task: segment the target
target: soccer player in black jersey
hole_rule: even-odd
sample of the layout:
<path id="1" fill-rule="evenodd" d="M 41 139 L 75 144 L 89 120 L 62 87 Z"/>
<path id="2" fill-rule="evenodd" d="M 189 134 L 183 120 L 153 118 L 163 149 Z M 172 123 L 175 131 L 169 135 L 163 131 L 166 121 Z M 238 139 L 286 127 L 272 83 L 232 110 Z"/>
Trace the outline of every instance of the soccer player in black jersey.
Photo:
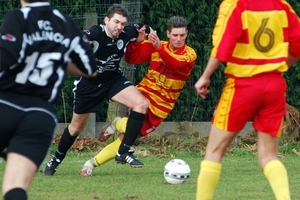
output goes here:
<path id="1" fill-rule="evenodd" d="M 76 138 L 84 128 L 87 122 L 90 113 L 94 112 L 98 109 L 100 104 L 105 98 L 109 98 L 126 106 L 131 109 L 127 124 L 127 128 L 122 142 L 115 158 L 118 163 L 128 163 L 133 167 L 142 167 L 143 163 L 138 160 L 133 156 L 133 152 L 130 148 L 140 132 L 148 106 L 148 102 L 145 98 L 121 72 L 119 64 L 129 42 L 133 41 L 140 42 L 141 37 L 138 38 L 140 32 L 144 31 L 148 32 L 150 30 L 149 26 L 143 26 L 140 24 L 135 24 L 131 26 L 125 26 L 127 20 L 128 12 L 125 8 L 118 4 L 114 4 L 108 10 L 104 19 L 104 24 L 99 25 L 95 25 L 85 31 L 93 47 L 96 57 L 96 61 L 98 69 L 97 77 L 91 79 L 87 79 L 82 77 L 75 83 L 74 94 L 74 105 L 73 116 L 70 124 L 65 128 L 57 149 L 53 157 L 48 163 L 44 172 L 45 175 L 53 175 L 56 171 L 58 166 L 65 157 L 67 152 L 74 142 Z"/>
<path id="2" fill-rule="evenodd" d="M 0 108 L 1 112 L 0 119 L 0 153 L 6 160 L 6 165 L 2 185 L 2 194 L 5 200 L 27 200 L 27 190 L 35 174 L 45 158 L 50 147 L 57 120 L 53 104 L 57 101 L 66 72 L 76 76 L 90 76 L 96 73 L 97 68 L 93 51 L 86 37 L 72 19 L 51 7 L 50 3 L 45 0 L 21 0 L 22 8 L 12 11 L 5 16 L 0 32 Z"/>

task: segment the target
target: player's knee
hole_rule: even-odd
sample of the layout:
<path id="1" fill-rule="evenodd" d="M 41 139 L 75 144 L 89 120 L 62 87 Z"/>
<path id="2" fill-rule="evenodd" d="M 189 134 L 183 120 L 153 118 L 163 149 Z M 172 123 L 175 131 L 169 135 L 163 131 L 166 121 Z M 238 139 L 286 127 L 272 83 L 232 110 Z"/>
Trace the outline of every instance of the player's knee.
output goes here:
<path id="1" fill-rule="evenodd" d="M 144 98 L 137 98 L 133 104 L 133 110 L 140 111 L 144 113 L 146 113 L 146 112 L 148 108 L 148 101 Z"/>
<path id="2" fill-rule="evenodd" d="M 263 169 L 270 161 L 277 160 L 278 158 L 277 154 L 270 154 L 266 155 L 259 155 L 258 157 L 258 161 L 261 168 Z"/>
<path id="3" fill-rule="evenodd" d="M 84 128 L 84 126 L 79 124 L 73 124 L 71 123 L 68 127 L 69 132 L 71 136 L 76 136 L 80 134 L 80 133 Z"/>

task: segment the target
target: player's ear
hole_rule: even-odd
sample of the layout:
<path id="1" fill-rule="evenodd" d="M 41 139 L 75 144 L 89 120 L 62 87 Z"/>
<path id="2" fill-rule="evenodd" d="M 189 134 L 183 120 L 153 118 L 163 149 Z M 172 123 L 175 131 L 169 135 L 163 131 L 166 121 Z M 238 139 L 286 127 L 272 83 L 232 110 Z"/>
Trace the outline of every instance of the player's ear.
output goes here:
<path id="1" fill-rule="evenodd" d="M 171 34 L 169 30 L 167 30 L 166 33 L 167 37 L 170 38 L 170 34 Z"/>
<path id="2" fill-rule="evenodd" d="M 105 25 L 107 25 L 107 24 L 109 20 L 109 18 L 107 16 L 103 18 L 105 19 L 103 20 Z"/>

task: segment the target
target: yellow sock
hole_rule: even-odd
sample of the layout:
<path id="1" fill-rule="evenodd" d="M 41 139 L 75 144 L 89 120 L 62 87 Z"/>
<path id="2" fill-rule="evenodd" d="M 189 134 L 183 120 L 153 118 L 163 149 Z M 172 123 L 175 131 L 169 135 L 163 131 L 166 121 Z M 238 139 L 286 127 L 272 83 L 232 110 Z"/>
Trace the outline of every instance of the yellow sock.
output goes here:
<path id="1" fill-rule="evenodd" d="M 120 145 L 121 145 L 121 141 L 118 137 L 115 141 L 105 147 L 94 157 L 92 162 L 94 167 L 100 166 L 101 165 L 111 160 L 115 157 Z"/>
<path id="2" fill-rule="evenodd" d="M 116 129 L 121 133 L 125 133 L 127 125 L 128 117 L 122 117 L 122 118 L 118 120 L 115 124 Z"/>
<path id="3" fill-rule="evenodd" d="M 267 163 L 267 164 L 264 168 L 264 173 L 269 182 L 277 200 L 290 200 L 290 195 L 288 179 L 286 168 L 284 166 L 279 160 L 274 160 Z"/>
<path id="4" fill-rule="evenodd" d="M 197 200 L 212 200 L 215 189 L 219 181 L 219 179 L 221 172 L 222 164 L 220 163 L 213 162 L 205 160 L 201 162 L 200 172 L 198 177 L 197 188 Z"/>

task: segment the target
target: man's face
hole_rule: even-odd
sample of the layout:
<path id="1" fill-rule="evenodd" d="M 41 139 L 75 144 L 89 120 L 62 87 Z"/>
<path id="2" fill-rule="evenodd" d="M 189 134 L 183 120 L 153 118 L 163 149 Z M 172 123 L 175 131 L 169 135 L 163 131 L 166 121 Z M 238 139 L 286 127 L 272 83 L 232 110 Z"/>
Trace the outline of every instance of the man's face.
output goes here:
<path id="1" fill-rule="evenodd" d="M 187 36 L 188 30 L 187 32 L 186 28 L 172 28 L 171 31 L 167 31 L 167 37 L 169 38 L 170 48 L 173 50 L 177 50 L 182 47 L 185 43 L 185 41 Z"/>
<path id="2" fill-rule="evenodd" d="M 123 30 L 127 21 L 127 18 L 121 15 L 116 13 L 110 20 L 108 17 L 103 18 L 105 23 L 108 36 L 114 39 L 115 38 L 119 36 L 119 35 Z"/>

